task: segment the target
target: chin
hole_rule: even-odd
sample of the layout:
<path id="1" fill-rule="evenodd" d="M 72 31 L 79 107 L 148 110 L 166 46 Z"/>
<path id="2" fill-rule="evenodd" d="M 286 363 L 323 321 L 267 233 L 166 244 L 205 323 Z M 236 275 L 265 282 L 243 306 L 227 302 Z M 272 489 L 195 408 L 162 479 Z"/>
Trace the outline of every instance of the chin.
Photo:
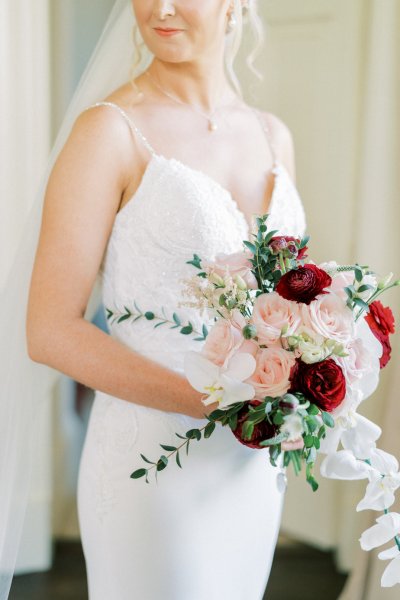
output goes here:
<path id="1" fill-rule="evenodd" d="M 179 63 L 190 62 L 193 58 L 192 54 L 185 44 L 180 43 L 177 41 L 169 39 L 163 40 L 154 40 L 152 35 L 152 39 L 146 39 L 145 44 L 152 54 L 159 60 L 163 62 Z"/>

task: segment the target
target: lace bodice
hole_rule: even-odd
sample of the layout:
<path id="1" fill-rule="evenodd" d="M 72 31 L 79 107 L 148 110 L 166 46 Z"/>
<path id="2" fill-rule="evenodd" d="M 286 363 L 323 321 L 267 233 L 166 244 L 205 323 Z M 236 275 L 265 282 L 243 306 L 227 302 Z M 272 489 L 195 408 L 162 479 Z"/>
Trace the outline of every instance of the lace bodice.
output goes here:
<path id="1" fill-rule="evenodd" d="M 191 308 L 178 306 L 182 299 L 183 280 L 196 275 L 196 268 L 186 263 L 196 254 L 207 260 L 212 260 L 219 252 L 232 253 L 243 249 L 243 240 L 250 239 L 249 224 L 229 192 L 209 176 L 175 159 L 169 159 L 156 153 L 146 139 L 123 111 L 116 105 L 110 104 L 126 119 L 135 135 L 141 139 L 148 149 L 151 156 L 139 187 L 133 196 L 117 214 L 104 255 L 100 270 L 103 303 L 105 307 L 111 334 L 136 351 L 173 369 L 182 372 L 184 352 L 189 349 L 199 350 L 201 342 L 195 340 L 201 333 L 202 324 L 211 325 L 206 316 Z M 277 161 L 274 153 L 274 167 L 275 181 L 269 212 L 269 226 L 283 234 L 292 235 L 305 234 L 305 218 L 301 199 L 284 165 Z M 186 335 L 180 334 L 178 328 L 172 329 L 178 320 L 183 325 L 191 322 L 194 332 Z M 149 319 L 137 316 L 146 312 Z"/>

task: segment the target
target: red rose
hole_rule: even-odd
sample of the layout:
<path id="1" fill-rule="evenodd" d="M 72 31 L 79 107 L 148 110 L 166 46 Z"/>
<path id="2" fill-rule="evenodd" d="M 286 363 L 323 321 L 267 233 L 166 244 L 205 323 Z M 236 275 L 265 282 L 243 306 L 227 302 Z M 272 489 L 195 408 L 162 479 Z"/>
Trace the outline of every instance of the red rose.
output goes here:
<path id="1" fill-rule="evenodd" d="M 384 307 L 380 301 L 376 300 L 369 305 L 370 312 L 365 317 L 366 320 L 372 332 L 381 343 L 383 348 L 383 352 L 380 361 L 380 368 L 382 369 L 389 362 L 391 355 L 391 345 L 389 339 L 389 334 L 393 334 L 395 331 L 395 322 L 393 314 L 389 307 Z"/>
<path id="2" fill-rule="evenodd" d="M 275 236 L 271 238 L 269 244 L 270 248 L 274 255 L 280 252 L 287 253 L 289 257 L 294 257 L 300 260 L 306 257 L 307 245 L 299 251 L 298 246 L 301 242 L 301 240 L 292 236 Z"/>
<path id="3" fill-rule="evenodd" d="M 301 392 L 308 399 L 324 411 L 331 412 L 340 405 L 344 398 L 346 393 L 346 381 L 342 369 L 333 359 L 329 359 L 313 364 L 307 364 L 296 358 L 296 363 L 292 369 L 290 377 L 291 385 L 289 392 Z"/>
<path id="4" fill-rule="evenodd" d="M 277 427 L 266 420 L 255 425 L 253 433 L 250 439 L 246 440 L 242 438 L 242 428 L 243 422 L 247 419 L 249 412 L 247 404 L 242 407 L 238 413 L 238 420 L 236 428 L 232 431 L 238 441 L 247 446 L 252 448 L 259 449 L 266 448 L 258 444 L 262 441 L 271 438 L 277 434 Z M 255 405 L 261 403 L 258 401 L 253 401 L 250 403 Z"/>
<path id="5" fill-rule="evenodd" d="M 309 304 L 320 294 L 327 293 L 324 289 L 332 284 L 332 279 L 327 272 L 312 264 L 308 264 L 291 270 L 282 276 L 276 288 L 276 290 L 283 298 L 301 303 Z"/>

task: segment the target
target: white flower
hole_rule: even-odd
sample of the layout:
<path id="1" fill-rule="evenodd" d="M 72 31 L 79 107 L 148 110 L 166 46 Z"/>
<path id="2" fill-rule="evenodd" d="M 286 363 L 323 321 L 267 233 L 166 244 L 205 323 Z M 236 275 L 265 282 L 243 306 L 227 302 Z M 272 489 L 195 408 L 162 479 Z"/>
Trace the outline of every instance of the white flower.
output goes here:
<path id="1" fill-rule="evenodd" d="M 368 478 L 369 471 L 371 468 L 368 464 L 355 458 L 351 451 L 347 450 L 341 450 L 327 455 L 322 462 L 320 468 L 321 475 L 328 478 L 346 480 L 356 480 Z"/>
<path id="2" fill-rule="evenodd" d="M 391 587 L 400 582 L 400 551 L 397 545 L 396 545 L 388 549 L 377 554 L 379 559 L 384 560 L 392 559 L 390 563 L 387 566 L 383 574 L 381 579 L 381 583 L 382 587 Z"/>
<path id="3" fill-rule="evenodd" d="M 202 402 L 205 406 L 219 401 L 219 408 L 223 409 L 234 403 L 250 400 L 254 397 L 255 393 L 253 386 L 243 382 L 252 375 L 256 366 L 256 362 L 253 356 L 248 353 L 238 353 L 233 355 L 229 360 L 226 366 L 219 367 L 207 359 L 199 353 L 194 351 L 190 351 L 185 354 L 184 369 L 187 379 L 194 389 L 202 393 L 208 394 L 208 398 Z"/>
<path id="4" fill-rule="evenodd" d="M 399 465 L 397 460 L 394 456 L 376 448 L 371 450 L 370 456 L 369 460 L 372 468 L 369 473 L 370 482 L 367 487 L 366 492 L 364 497 L 357 506 L 357 511 L 368 509 L 375 510 L 384 510 L 389 508 L 394 503 L 395 499 L 394 491 L 400 487 L 400 480 Z"/>
<path id="5" fill-rule="evenodd" d="M 301 416 L 295 413 L 284 416 L 284 422 L 280 428 L 280 432 L 284 433 L 288 433 L 288 438 L 287 436 L 286 441 L 296 441 L 302 436 L 303 432 L 303 422 Z"/>
<path id="6" fill-rule="evenodd" d="M 386 543 L 396 536 L 400 531 L 400 514 L 394 512 L 390 512 L 381 516 L 376 519 L 377 524 L 372 526 L 363 533 L 360 538 L 361 549 L 368 551 Z"/>

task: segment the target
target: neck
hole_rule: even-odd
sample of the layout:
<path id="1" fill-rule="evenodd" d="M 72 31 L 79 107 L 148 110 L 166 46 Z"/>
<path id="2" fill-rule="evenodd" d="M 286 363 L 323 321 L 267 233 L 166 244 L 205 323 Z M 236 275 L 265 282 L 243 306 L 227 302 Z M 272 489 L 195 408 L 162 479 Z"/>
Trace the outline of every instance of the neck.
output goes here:
<path id="1" fill-rule="evenodd" d="M 227 79 L 222 62 L 217 65 L 189 63 L 167 63 L 155 58 L 152 63 L 149 69 L 150 74 L 164 90 L 171 94 L 183 102 L 197 107 L 205 112 L 210 112 L 218 106 L 234 99 L 237 95 L 233 90 Z"/>

